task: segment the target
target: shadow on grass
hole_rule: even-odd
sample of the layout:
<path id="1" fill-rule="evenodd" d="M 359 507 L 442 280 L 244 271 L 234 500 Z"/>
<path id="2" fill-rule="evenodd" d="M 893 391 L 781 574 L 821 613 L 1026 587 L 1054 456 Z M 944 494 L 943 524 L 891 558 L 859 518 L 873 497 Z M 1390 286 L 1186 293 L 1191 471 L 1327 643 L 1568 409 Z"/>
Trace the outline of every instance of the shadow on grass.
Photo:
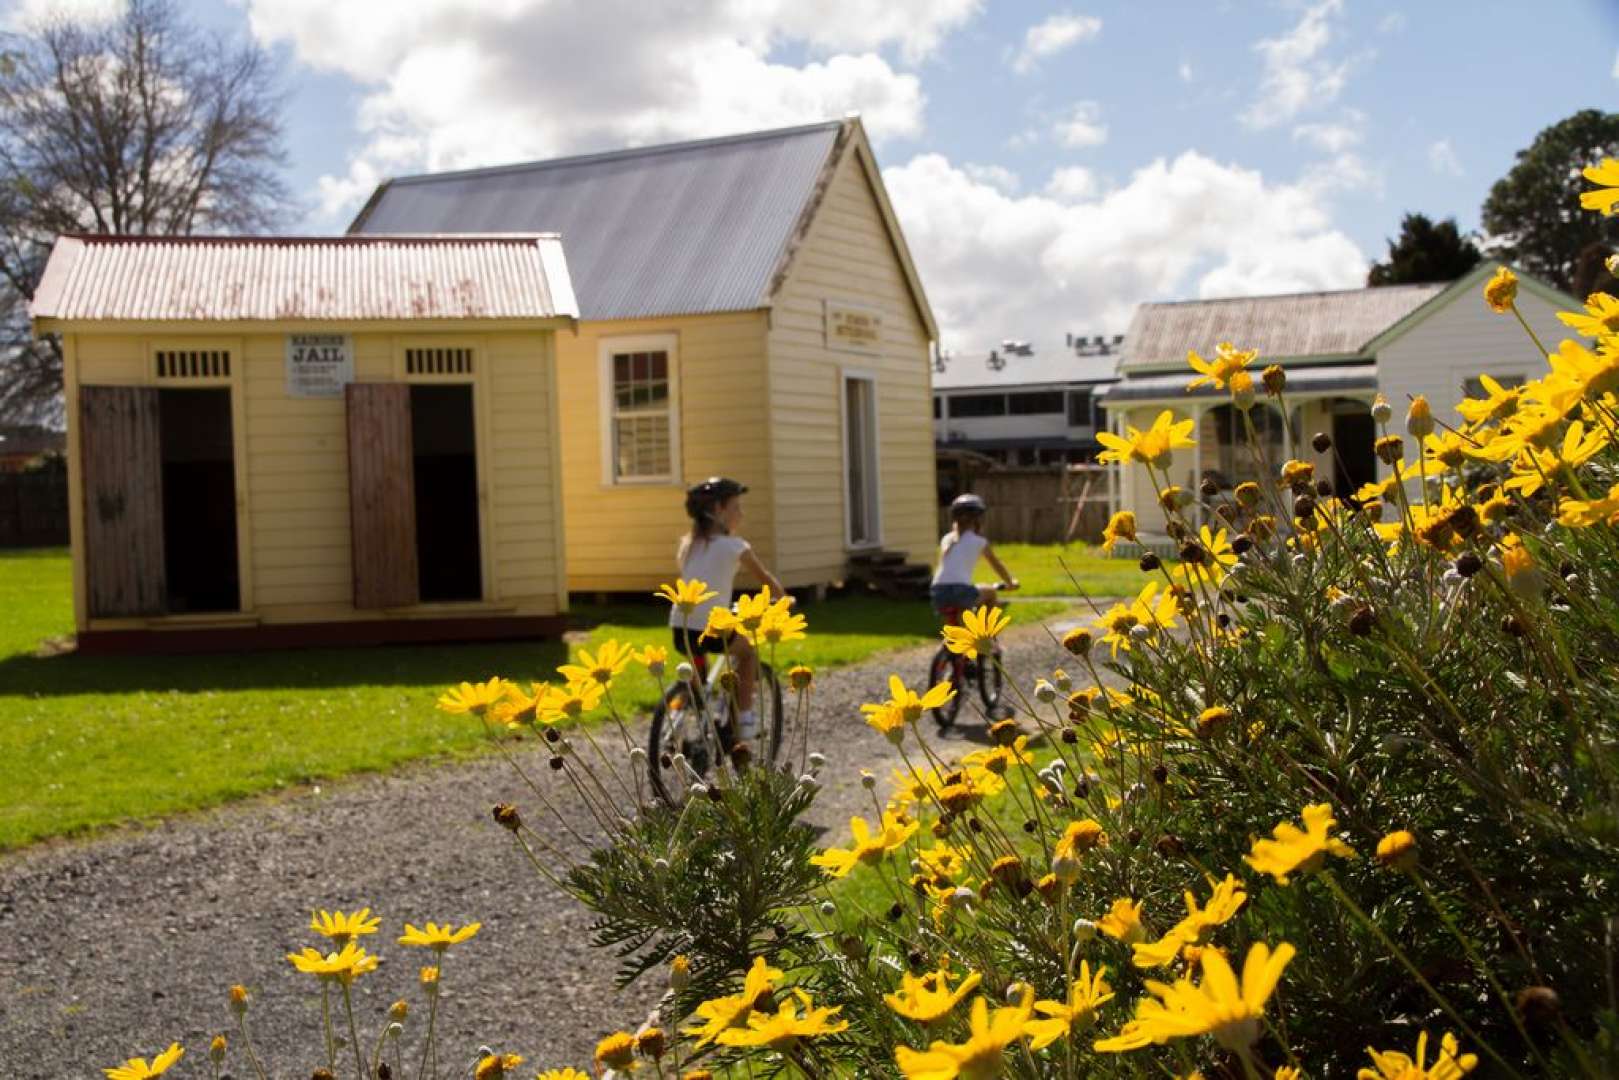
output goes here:
<path id="1" fill-rule="evenodd" d="M 57 696 L 125 692 L 324 688 L 364 686 L 445 686 L 478 674 L 500 674 L 514 679 L 543 678 L 567 659 L 568 647 L 559 640 L 538 640 L 517 642 L 308 649 L 200 655 L 148 656 L 81 656 L 70 651 L 53 657 L 18 653 L 0 660 L 0 695 Z M 803 607 L 813 636 L 823 640 L 849 635 L 925 639 L 937 633 L 937 624 L 927 604 L 887 601 L 866 597 L 843 597 Z M 644 604 L 577 605 L 569 618 L 574 627 L 587 631 L 601 626 L 607 634 L 619 628 L 654 633 L 668 622 L 668 607 L 650 600 Z"/>

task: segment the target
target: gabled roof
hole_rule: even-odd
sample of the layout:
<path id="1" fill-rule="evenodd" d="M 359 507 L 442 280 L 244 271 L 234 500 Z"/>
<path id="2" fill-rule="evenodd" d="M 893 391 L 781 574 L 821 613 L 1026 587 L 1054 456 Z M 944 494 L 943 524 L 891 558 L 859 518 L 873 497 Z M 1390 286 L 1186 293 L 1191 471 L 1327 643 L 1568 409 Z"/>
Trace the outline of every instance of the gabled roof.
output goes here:
<path id="1" fill-rule="evenodd" d="M 931 316 L 857 119 L 520 164 L 392 179 L 379 186 L 349 228 L 350 233 L 436 232 L 447 233 L 522 229 L 562 234 L 584 319 L 599 320 L 751 310 L 767 306 L 844 150 L 851 146 L 872 182 L 881 214 L 930 333 L 936 336 Z"/>
<path id="2" fill-rule="evenodd" d="M 1208 355 L 1219 341 L 1230 341 L 1272 360 L 1345 358 L 1360 355 L 1368 343 L 1447 289 L 1446 283 L 1422 284 L 1237 298 L 1140 304 L 1126 334 L 1124 367 L 1137 368 L 1172 365 L 1184 368 L 1188 348 Z"/>
<path id="3" fill-rule="evenodd" d="M 553 234 L 474 236 L 306 237 L 149 237 L 65 235 L 57 240 L 29 310 L 35 320 L 181 321 L 511 319 L 577 318 L 578 312 L 560 242 Z"/>

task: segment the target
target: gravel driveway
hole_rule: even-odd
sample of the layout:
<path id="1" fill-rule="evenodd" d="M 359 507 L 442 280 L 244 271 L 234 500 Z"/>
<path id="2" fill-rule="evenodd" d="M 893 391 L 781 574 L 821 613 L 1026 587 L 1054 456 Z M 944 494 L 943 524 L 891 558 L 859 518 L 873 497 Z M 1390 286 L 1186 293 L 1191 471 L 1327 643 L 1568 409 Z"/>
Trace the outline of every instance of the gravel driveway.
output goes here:
<path id="1" fill-rule="evenodd" d="M 661 987 L 612 988 L 613 958 L 589 948 L 591 914 L 538 878 L 488 815 L 494 802 L 533 800 L 504 759 L 493 756 L 468 763 L 429 765 L 335 783 L 78 842 L 47 844 L 0 858 L 0 1063 L 7 1078 L 100 1076 L 99 1068 L 182 1041 L 189 1057 L 171 1076 L 207 1076 L 207 1040 L 230 1027 L 225 990 L 238 981 L 254 990 L 254 1039 L 275 1076 L 302 1079 L 322 1063 L 318 992 L 282 956 L 311 942 L 305 928 L 312 909 L 370 906 L 383 917 L 380 970 L 355 984 L 362 1042 L 374 1037 L 382 1011 L 397 997 L 420 1001 L 413 979 L 420 954 L 392 943 L 404 921 L 482 921 L 481 935 L 450 953 L 440 1014 L 444 1074 L 460 1077 L 480 1042 L 524 1055 L 532 1067 L 585 1066 L 598 1036 L 641 1019 Z M 826 754 L 825 787 L 811 816 L 841 838 L 850 814 L 870 811 L 857 771 L 866 766 L 886 778 L 893 750 L 859 718 L 859 703 L 882 698 L 890 670 L 921 683 L 932 645 L 827 673 L 817 678 L 811 745 Z M 1027 626 L 1007 633 L 1009 666 L 1025 689 L 1060 656 L 1044 629 Z M 982 727 L 964 708 L 955 740 L 982 739 Z M 233 1052 L 234 1075 L 251 1074 Z"/>

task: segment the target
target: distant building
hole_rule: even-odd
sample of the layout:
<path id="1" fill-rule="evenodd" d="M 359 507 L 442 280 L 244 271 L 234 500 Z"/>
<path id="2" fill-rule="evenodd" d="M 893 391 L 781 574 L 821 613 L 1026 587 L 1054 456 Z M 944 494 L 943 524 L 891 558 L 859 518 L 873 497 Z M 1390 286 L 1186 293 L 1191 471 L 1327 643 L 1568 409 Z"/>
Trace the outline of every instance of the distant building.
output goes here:
<path id="1" fill-rule="evenodd" d="M 1453 405 L 1465 395 L 1481 395 L 1477 376 L 1487 373 L 1505 385 L 1519 385 L 1544 366 L 1511 317 L 1490 312 L 1481 291 L 1496 265 L 1488 262 L 1454 282 L 1139 305 L 1127 335 L 1118 379 L 1103 399 L 1112 431 L 1122 434 L 1128 425 L 1145 430 L 1164 409 L 1195 423 L 1196 448 L 1176 451 L 1166 471 L 1171 482 L 1194 491 L 1207 478 L 1223 489 L 1258 478 L 1258 465 L 1246 445 L 1244 426 L 1226 391 L 1205 386 L 1189 393 L 1188 349 L 1209 357 L 1222 340 L 1260 353 L 1252 368 L 1256 378 L 1264 365 L 1277 364 L 1285 369 L 1288 424 L 1263 392 L 1250 417 L 1272 463 L 1292 458 L 1314 462 L 1317 475 L 1342 495 L 1389 474 L 1372 453 L 1377 431 L 1369 412 L 1375 396 L 1381 391 L 1401 419 L 1390 429 L 1403 435 L 1403 417 L 1412 394 L 1426 394 L 1438 419 L 1453 426 L 1462 422 Z M 1544 341 L 1556 341 L 1566 333 L 1556 314 L 1580 308 L 1577 300 L 1536 279 L 1520 273 L 1519 310 Z M 1161 521 L 1151 480 L 1143 468 L 1115 469 L 1115 506 L 1137 512 L 1145 528 Z M 1333 449 L 1319 454 L 1309 445 L 1316 432 L 1331 436 Z"/>
<path id="2" fill-rule="evenodd" d="M 1115 369 L 1121 343 L 1117 337 L 1092 346 L 1083 339 L 1049 346 L 1010 341 L 987 355 L 949 356 L 935 366 L 933 381 L 933 412 L 936 446 L 941 450 L 969 450 L 1005 465 L 1026 466 L 1092 461 L 1100 448 L 1094 436 L 1107 425 L 1098 397 L 1117 380 Z"/>

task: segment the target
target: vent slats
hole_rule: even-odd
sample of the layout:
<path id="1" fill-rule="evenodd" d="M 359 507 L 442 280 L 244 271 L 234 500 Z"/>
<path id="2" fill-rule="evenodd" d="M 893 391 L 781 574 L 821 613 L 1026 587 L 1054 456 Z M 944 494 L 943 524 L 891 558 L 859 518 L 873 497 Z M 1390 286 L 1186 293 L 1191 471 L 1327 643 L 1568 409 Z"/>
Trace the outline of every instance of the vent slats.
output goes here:
<path id="1" fill-rule="evenodd" d="M 160 379 L 204 379 L 229 378 L 231 373 L 231 358 L 229 350 L 155 350 L 156 377 Z"/>
<path id="2" fill-rule="evenodd" d="M 405 353 L 407 375 L 471 375 L 473 370 L 473 356 L 471 348 L 459 347 L 435 347 L 431 348 L 406 348 Z"/>

